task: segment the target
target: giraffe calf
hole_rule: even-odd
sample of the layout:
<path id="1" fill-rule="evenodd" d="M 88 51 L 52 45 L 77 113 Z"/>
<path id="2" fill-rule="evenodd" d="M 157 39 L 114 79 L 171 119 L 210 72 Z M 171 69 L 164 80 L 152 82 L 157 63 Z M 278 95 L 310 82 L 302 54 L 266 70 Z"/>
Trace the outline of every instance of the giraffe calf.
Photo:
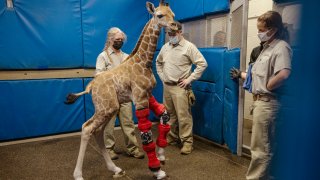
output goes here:
<path id="1" fill-rule="evenodd" d="M 174 29 L 174 14 L 167 3 L 161 0 L 159 5 L 156 9 L 153 4 L 149 2 L 146 3 L 147 10 L 153 16 L 145 26 L 139 39 L 135 47 L 132 52 L 123 63 L 115 68 L 97 75 L 88 85 L 84 91 L 76 94 L 69 94 L 65 103 L 70 105 L 77 100 L 79 96 L 86 94 L 91 92 L 93 102 L 95 109 L 94 115 L 87 121 L 83 124 L 82 129 L 80 148 L 76 166 L 73 175 L 76 180 L 82 180 L 82 170 L 84 155 L 90 138 L 93 134 L 106 162 L 108 170 L 114 173 L 113 178 L 124 176 L 125 172 L 114 164 L 105 148 L 104 141 L 103 131 L 106 125 L 117 112 L 119 109 L 120 104 L 133 101 L 136 109 L 136 115 L 138 119 L 138 127 L 141 132 L 142 146 L 148 157 L 148 167 L 152 172 L 156 179 L 163 179 L 167 176 L 165 172 L 161 170 L 161 164 L 164 164 L 165 158 L 164 153 L 164 149 L 167 145 L 166 136 L 170 129 L 168 122 L 170 118 L 164 106 L 158 103 L 152 95 L 152 89 L 156 86 L 156 81 L 152 69 L 152 63 L 161 29 L 163 27 Z M 151 109 L 160 119 L 160 124 L 158 125 L 159 135 L 156 142 L 153 141 L 151 129 L 152 123 L 148 118 Z M 156 152 L 156 146 L 159 146 L 157 154 Z"/>

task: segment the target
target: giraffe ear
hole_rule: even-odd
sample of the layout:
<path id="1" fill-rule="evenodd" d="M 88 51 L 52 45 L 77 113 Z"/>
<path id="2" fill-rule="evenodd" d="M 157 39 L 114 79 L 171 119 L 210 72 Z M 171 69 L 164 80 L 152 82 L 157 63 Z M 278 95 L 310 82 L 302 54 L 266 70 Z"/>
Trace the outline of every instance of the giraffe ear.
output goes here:
<path id="1" fill-rule="evenodd" d="M 146 6 L 149 13 L 153 15 L 155 11 L 155 9 L 154 4 L 150 2 L 146 2 Z"/>

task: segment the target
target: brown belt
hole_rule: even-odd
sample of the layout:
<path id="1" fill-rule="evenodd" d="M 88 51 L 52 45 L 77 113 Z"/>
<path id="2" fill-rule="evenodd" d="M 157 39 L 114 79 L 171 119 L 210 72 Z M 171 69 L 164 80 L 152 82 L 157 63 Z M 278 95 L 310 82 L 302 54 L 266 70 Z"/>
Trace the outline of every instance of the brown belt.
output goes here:
<path id="1" fill-rule="evenodd" d="M 254 94 L 253 96 L 253 100 L 256 101 L 260 101 L 258 100 L 268 102 L 271 100 L 273 100 L 277 99 L 273 96 L 268 94 Z"/>
<path id="2" fill-rule="evenodd" d="M 165 82 L 163 83 L 169 86 L 177 86 L 179 84 L 175 82 Z"/>

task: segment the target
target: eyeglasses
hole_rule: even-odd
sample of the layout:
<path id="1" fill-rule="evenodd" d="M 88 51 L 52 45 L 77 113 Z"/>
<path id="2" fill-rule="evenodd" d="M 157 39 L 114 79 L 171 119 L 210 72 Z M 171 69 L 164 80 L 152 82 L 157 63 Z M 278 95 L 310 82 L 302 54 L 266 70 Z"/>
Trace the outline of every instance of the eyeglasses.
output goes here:
<path id="1" fill-rule="evenodd" d="M 176 32 L 168 32 L 166 33 L 170 36 L 174 36 L 178 33 Z"/>

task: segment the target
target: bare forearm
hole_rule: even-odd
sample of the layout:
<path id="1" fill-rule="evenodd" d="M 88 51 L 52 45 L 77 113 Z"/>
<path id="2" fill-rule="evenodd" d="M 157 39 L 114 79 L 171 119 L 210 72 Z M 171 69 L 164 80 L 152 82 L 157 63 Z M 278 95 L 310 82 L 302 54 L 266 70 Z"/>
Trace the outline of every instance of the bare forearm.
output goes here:
<path id="1" fill-rule="evenodd" d="M 240 77 L 241 79 L 245 79 L 247 74 L 246 72 L 241 72 L 241 76 Z"/>
<path id="2" fill-rule="evenodd" d="M 272 78 L 268 81 L 267 85 L 267 89 L 271 91 L 281 86 L 285 80 L 289 77 L 290 73 L 290 70 L 288 69 L 283 69 Z"/>

